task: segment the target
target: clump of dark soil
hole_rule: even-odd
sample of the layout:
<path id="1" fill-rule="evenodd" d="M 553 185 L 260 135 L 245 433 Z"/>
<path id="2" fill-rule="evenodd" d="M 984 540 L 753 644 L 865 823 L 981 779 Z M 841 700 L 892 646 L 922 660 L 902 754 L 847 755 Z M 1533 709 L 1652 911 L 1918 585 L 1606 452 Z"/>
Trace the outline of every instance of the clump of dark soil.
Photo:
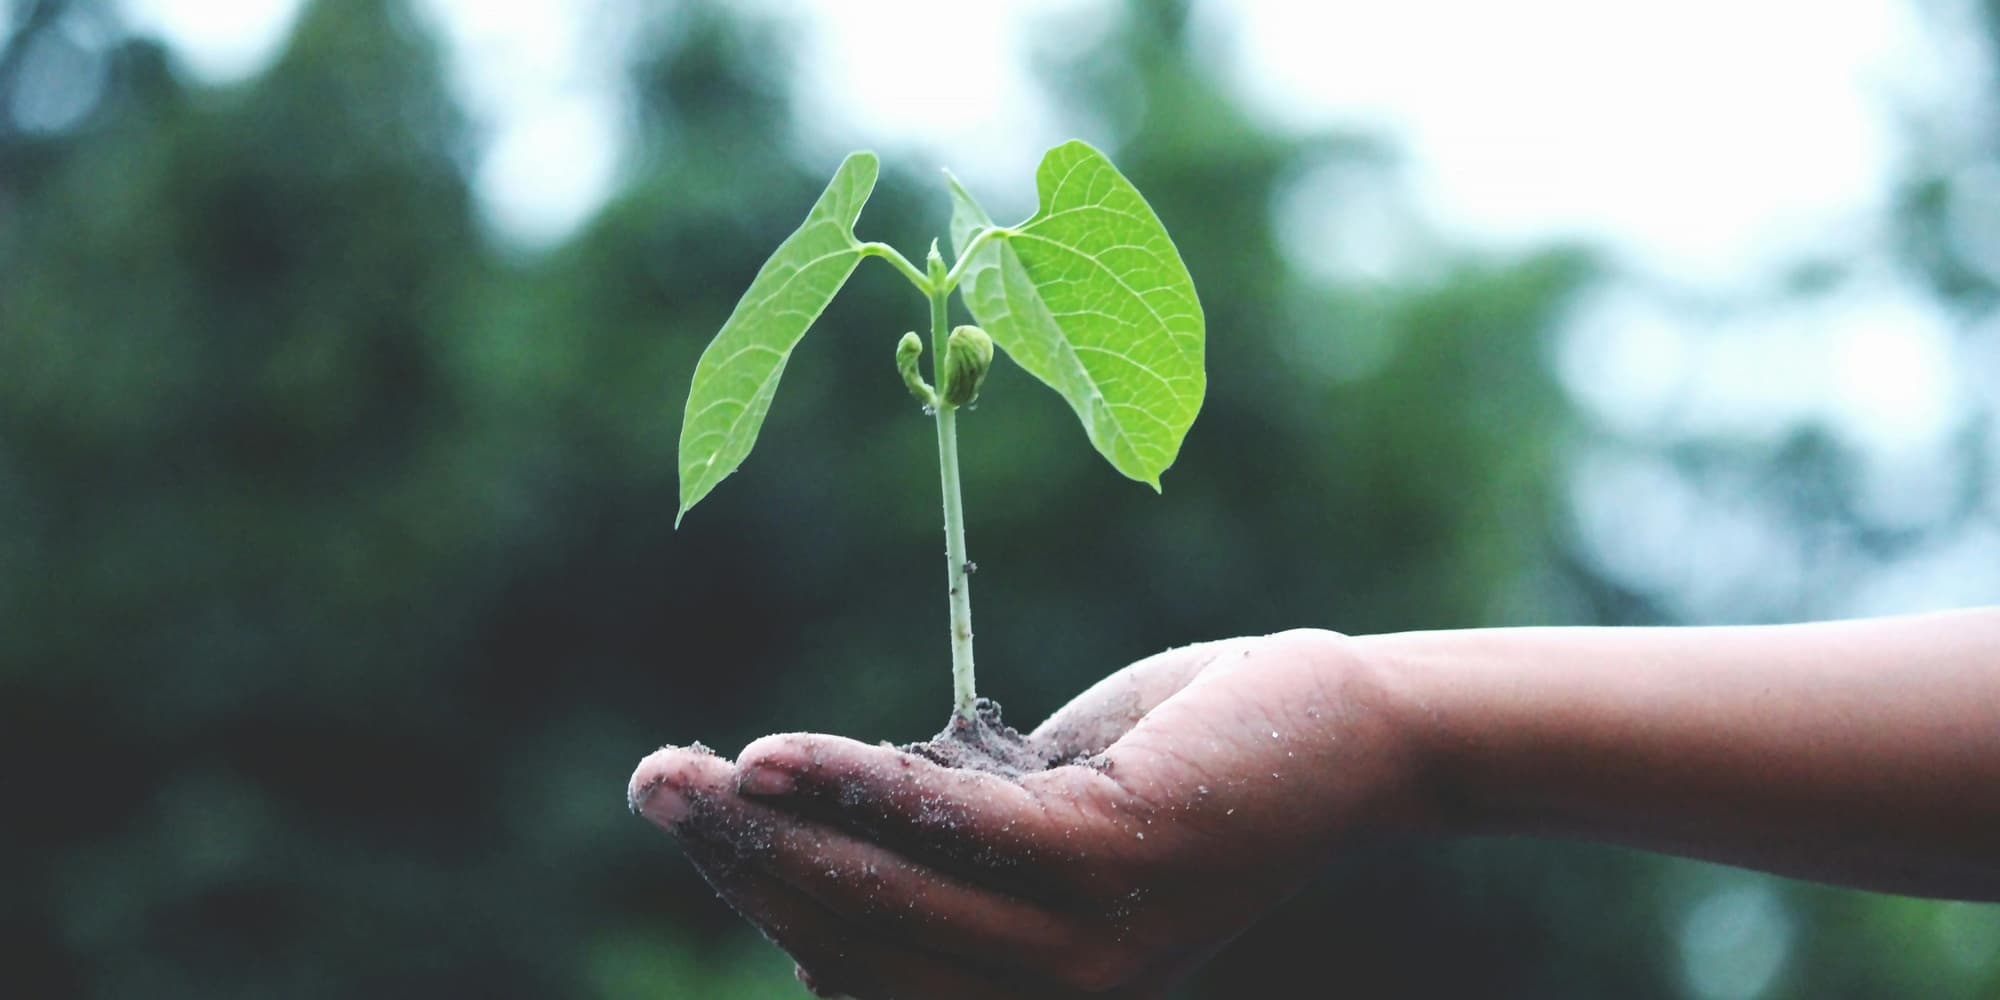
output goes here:
<path id="1" fill-rule="evenodd" d="M 973 715 L 969 718 L 954 713 L 944 729 L 928 741 L 906 744 L 897 749 L 923 757 L 943 766 L 983 771 L 1012 779 L 1067 763 L 1060 752 L 1026 736 L 1004 723 L 1000 704 L 982 696 L 975 703 Z"/>

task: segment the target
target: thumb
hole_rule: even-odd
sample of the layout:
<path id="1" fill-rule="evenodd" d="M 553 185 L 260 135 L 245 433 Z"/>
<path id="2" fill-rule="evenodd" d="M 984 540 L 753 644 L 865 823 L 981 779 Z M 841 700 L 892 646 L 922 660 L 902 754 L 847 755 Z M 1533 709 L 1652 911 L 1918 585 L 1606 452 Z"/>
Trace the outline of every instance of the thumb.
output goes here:
<path id="1" fill-rule="evenodd" d="M 1119 740 L 1158 705 L 1182 689 L 1207 666 L 1250 640 L 1230 639 L 1182 646 L 1150 656 L 1107 676 L 1060 708 L 1029 735 L 1037 745 L 1049 748 L 1059 760 L 1101 753 Z"/>

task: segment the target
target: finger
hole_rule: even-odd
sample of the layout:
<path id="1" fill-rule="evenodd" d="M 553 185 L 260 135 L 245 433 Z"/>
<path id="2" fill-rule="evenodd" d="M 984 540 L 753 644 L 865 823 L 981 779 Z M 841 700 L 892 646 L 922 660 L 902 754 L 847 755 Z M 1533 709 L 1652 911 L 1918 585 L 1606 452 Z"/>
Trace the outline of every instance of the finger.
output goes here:
<path id="1" fill-rule="evenodd" d="M 1096 981 L 1105 967 L 1104 928 L 1012 894 L 977 887 L 876 844 L 737 795 L 735 769 L 705 750 L 665 749 L 643 760 L 631 783 L 636 809 L 677 835 L 713 883 L 719 874 L 776 881 L 811 899 L 848 925 L 865 927 L 932 952 L 990 965 L 998 953 L 1015 965 L 1059 981 Z"/>
<path id="2" fill-rule="evenodd" d="M 1212 662 L 1243 644 L 1245 640 L 1235 639 L 1194 644 L 1155 654 L 1113 673 L 1078 695 L 1035 729 L 1028 739 L 1050 750 L 1057 761 L 1099 754 L 1116 742 L 1155 707 L 1173 695 Z"/>
<path id="3" fill-rule="evenodd" d="M 799 979 L 820 996 L 848 996 L 860 1000 L 931 1000 L 942 997 L 969 1000 L 1021 1000 L 1028 997 L 1070 997 L 1070 992 L 1039 985 L 1031 989 L 1008 982 L 982 966 L 956 962 L 902 943 L 881 938 L 829 910 L 804 893 L 747 863 L 736 844 L 714 838 L 714 827 L 698 819 L 682 825 L 679 835 L 689 856 L 720 896 L 796 960 L 803 971 Z"/>
<path id="4" fill-rule="evenodd" d="M 809 971 L 802 965 L 795 964 L 794 972 L 796 978 L 807 991 L 826 1000 L 845 1000 L 840 995 L 821 986 Z"/>
<path id="5" fill-rule="evenodd" d="M 857 923 L 843 919 L 807 895 L 764 872 L 756 859 L 770 850 L 775 822 L 756 825 L 723 821 L 734 814 L 725 805 L 734 799 L 734 768 L 699 745 L 693 748 L 663 748 L 642 760 L 628 785 L 628 803 L 633 810 L 673 833 L 703 876 L 724 900 L 798 961 L 812 990 L 823 995 L 848 995 L 861 1000 L 918 1000 L 935 996 L 1003 997 L 984 983 L 952 970 L 938 959 L 864 938 Z"/>
<path id="6" fill-rule="evenodd" d="M 984 885 L 1004 887 L 1019 894 L 1048 899 L 1046 889 L 1063 887 L 1066 873 L 1081 859 L 1080 830 L 1090 822 L 1075 796 L 1043 799 L 1018 782 L 982 771 L 945 767 L 915 755 L 832 736 L 787 733 L 754 741 L 739 755 L 739 789 L 748 797 L 774 803 L 877 841 L 903 855 Z"/>
<path id="7" fill-rule="evenodd" d="M 837 916 L 879 930 L 886 936 L 946 955 L 987 963 L 995 953 L 1012 956 L 1023 967 L 1052 976 L 1065 976 L 1089 959 L 1081 949 L 1099 952 L 1102 927 L 1009 893 L 978 887 L 869 841 L 732 794 L 712 794 L 689 823 L 700 827 L 702 834 L 734 844 L 755 845 L 743 860 L 812 898 Z"/>
<path id="8" fill-rule="evenodd" d="M 642 759 L 628 782 L 627 801 L 629 810 L 671 831 L 691 813 L 701 798 L 710 796 L 725 785 L 730 766 L 697 742 L 689 747 L 663 747 Z"/>

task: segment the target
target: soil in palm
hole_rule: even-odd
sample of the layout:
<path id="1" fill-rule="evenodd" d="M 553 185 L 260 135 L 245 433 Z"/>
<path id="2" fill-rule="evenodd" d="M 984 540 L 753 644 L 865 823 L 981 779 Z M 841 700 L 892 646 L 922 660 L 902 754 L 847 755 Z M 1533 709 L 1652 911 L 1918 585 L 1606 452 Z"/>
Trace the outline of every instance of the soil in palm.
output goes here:
<path id="1" fill-rule="evenodd" d="M 982 696 L 976 702 L 970 718 L 955 713 L 942 731 L 928 741 L 906 744 L 897 749 L 923 757 L 943 766 L 983 771 L 1012 779 L 1072 762 L 1053 747 L 1020 733 L 1002 720 L 1001 705 Z"/>

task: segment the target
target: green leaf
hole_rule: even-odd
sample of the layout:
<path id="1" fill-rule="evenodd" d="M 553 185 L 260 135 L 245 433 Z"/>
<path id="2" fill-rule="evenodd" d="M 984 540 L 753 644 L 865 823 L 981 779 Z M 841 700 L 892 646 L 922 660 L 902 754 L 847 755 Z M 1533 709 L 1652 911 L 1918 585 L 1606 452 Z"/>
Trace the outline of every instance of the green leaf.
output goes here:
<path id="1" fill-rule="evenodd" d="M 722 480 L 738 468 L 754 444 L 792 350 L 865 256 L 852 228 L 878 177 L 878 161 L 873 153 L 856 152 L 845 159 L 799 229 L 792 233 L 762 266 L 750 286 L 696 365 L 679 444 L 680 508 L 675 524 Z"/>
<path id="2" fill-rule="evenodd" d="M 961 282 L 962 296 L 977 321 L 1019 365 L 1062 395 L 1076 412 L 1092 444 L 1121 473 L 1159 489 L 1159 476 L 1171 465 L 1200 408 L 1205 389 L 1203 314 L 1189 273 L 1159 219 L 1133 185 L 1097 149 L 1074 140 L 1049 150 L 1038 169 L 1039 210 L 1002 239 L 990 239 L 967 261 Z M 952 240 L 961 254 L 979 229 L 993 227 L 991 219 L 953 179 Z"/>

